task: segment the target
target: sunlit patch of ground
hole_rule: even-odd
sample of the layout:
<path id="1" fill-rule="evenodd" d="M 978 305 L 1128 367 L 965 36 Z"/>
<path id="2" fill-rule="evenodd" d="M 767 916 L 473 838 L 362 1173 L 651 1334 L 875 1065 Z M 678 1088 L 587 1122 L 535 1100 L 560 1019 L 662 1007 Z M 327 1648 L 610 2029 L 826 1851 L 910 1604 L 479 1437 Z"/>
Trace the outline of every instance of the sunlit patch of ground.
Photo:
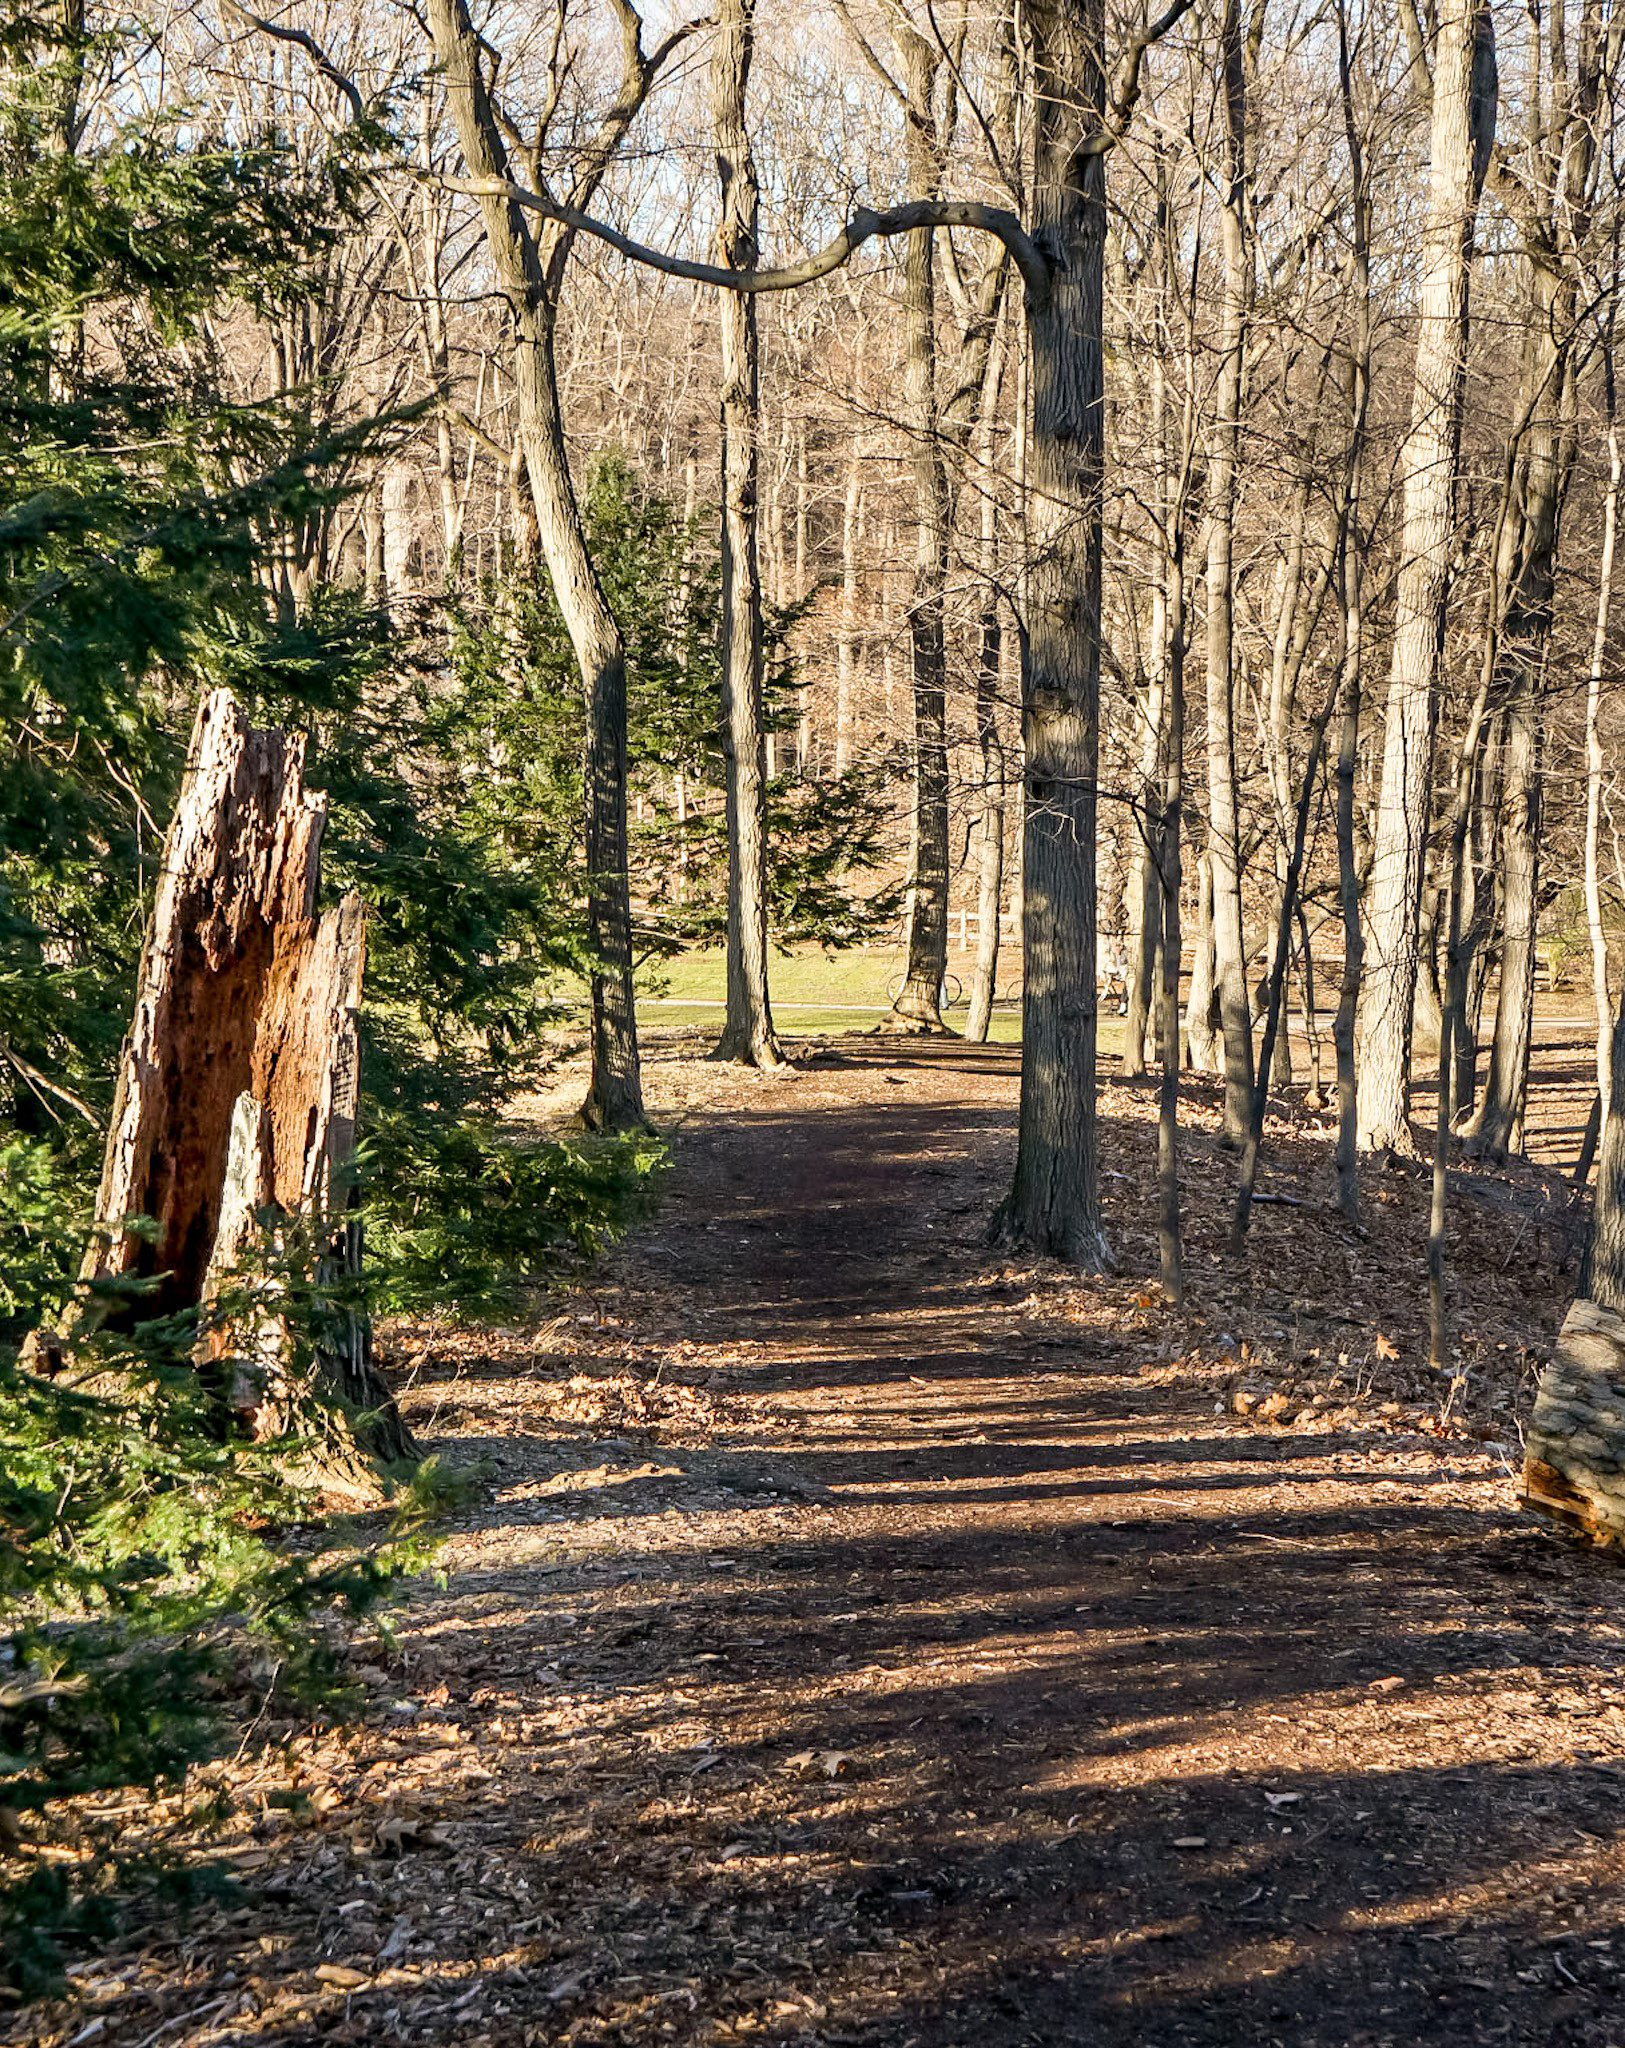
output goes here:
<path id="1" fill-rule="evenodd" d="M 384 1333 L 408 1373 L 411 1418 L 479 1487 L 394 1635 L 356 1648 L 369 1713 L 351 1730 L 261 1729 L 172 1801 L 130 1807 L 121 1825 L 160 1837 L 220 1789 L 234 1804 L 206 1841 L 240 1871 L 240 1901 L 147 1920 L 75 1969 L 76 2000 L 7 2020 L 5 2040 L 120 2048 L 370 2041 L 532 2048 L 537 2044 L 808 2043 L 1366 2048 L 1424 2041 L 1600 2048 L 1616 2040 L 1625 1940 L 1625 1583 L 1607 1560 L 1568 1550 L 1516 1512 L 1517 1424 L 1573 1278 L 1574 1220 L 1532 1176 L 1467 1177 L 1453 1207 L 1459 1387 L 1425 1369 L 1424 1181 L 1372 1174 L 1363 1237 L 1335 1213 L 1325 1128 L 1297 1112 L 1271 1120 L 1264 1185 L 1295 1200 L 1260 1209 L 1245 1270 L 1224 1257 L 1230 1175 L 1209 1090 L 1186 1105 L 1189 1309 L 1165 1314 L 1153 1287 L 1151 1094 L 1114 1085 L 1101 1101 L 1110 1229 L 1122 1270 L 1098 1282 L 987 1250 L 984 1225 L 1010 1166 L 1016 1073 L 1010 1053 L 849 1040 L 768 1079 L 703 1062 L 691 1033 L 652 1050 L 650 1100 L 677 1148 L 662 1213 L 569 1300 L 501 1333 L 420 1327 Z"/>

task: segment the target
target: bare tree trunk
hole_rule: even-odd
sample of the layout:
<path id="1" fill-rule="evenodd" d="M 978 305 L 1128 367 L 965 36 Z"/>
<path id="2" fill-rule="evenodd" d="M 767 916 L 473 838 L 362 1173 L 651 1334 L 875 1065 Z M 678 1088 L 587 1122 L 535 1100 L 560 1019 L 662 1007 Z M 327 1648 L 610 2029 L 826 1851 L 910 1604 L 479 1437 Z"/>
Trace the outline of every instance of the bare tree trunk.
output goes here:
<path id="1" fill-rule="evenodd" d="M 905 253 L 903 306 L 906 335 L 905 390 L 915 491 L 916 549 L 909 618 L 912 665 L 915 808 L 907 964 L 904 982 L 893 1006 L 893 1019 L 908 1030 L 941 1031 L 941 998 L 947 972 L 950 850 L 946 690 L 945 597 L 948 568 L 948 495 L 938 420 L 933 232 L 919 229 L 908 236 Z M 933 95 L 942 57 L 935 43 L 901 20 L 896 30 L 903 54 L 907 109 L 907 165 L 911 192 L 935 197 L 940 175 L 934 139 Z"/>
<path id="2" fill-rule="evenodd" d="M 1197 928 L 1189 987 L 1187 991 L 1184 1030 L 1187 1063 L 1198 1072 L 1214 1073 L 1218 1066 L 1218 1040 L 1214 1019 L 1215 995 L 1211 865 L 1205 852 L 1197 860 Z"/>
<path id="3" fill-rule="evenodd" d="M 1224 259 L 1214 403 L 1216 416 L 1209 438 L 1207 518 L 1207 746 L 1209 855 L 1212 885 L 1215 968 L 1224 1051 L 1223 1142 L 1236 1147 L 1245 1142 L 1253 1092 L 1254 1062 L 1243 924 L 1234 729 L 1234 537 L 1244 358 L 1252 259 L 1247 214 L 1245 59 L 1239 0 L 1226 0 L 1221 35 L 1225 143 L 1222 224 Z"/>
<path id="4" fill-rule="evenodd" d="M 1455 974 L 1459 983 L 1460 1016 L 1454 1030 L 1449 1111 L 1452 1128 L 1469 1116 L 1476 1102 L 1479 1028 L 1500 887 L 1497 871 L 1497 826 L 1500 810 L 1500 752 L 1487 746 L 1474 782 L 1472 817 L 1461 860 L 1446 877 L 1443 885 L 1451 930 L 1458 934 L 1446 961 L 1446 979 Z M 1451 894 L 1459 896 L 1459 905 L 1448 902 Z"/>
<path id="5" fill-rule="evenodd" d="M 1603 372 L 1609 460 L 1594 632 L 1588 677 L 1585 720 L 1587 795 L 1584 852 L 1584 884 L 1597 1022 L 1597 1071 L 1599 1098 L 1606 1116 L 1611 1094 L 1610 1030 L 1613 1008 L 1600 876 L 1599 841 L 1605 765 L 1600 733 L 1600 713 L 1611 608 L 1622 469 L 1621 445 L 1616 412 L 1612 324 L 1603 344 Z"/>
<path id="6" fill-rule="evenodd" d="M 1181 961 L 1182 829 L 1185 730 L 1185 671 L 1187 627 L 1184 506 L 1187 484 L 1183 460 L 1177 473 L 1168 473 L 1165 442 L 1159 438 L 1157 455 L 1164 468 L 1162 500 L 1165 529 L 1163 631 L 1165 734 L 1156 843 L 1162 928 L 1160 950 L 1162 981 L 1158 1010 L 1160 1066 L 1157 1162 L 1159 1276 L 1164 1302 L 1178 1308 L 1184 1300 L 1178 1128 L 1181 1037 L 1179 990 Z M 1185 456 L 1191 441 L 1188 410 Z"/>
<path id="7" fill-rule="evenodd" d="M 1352 338 L 1347 370 L 1348 452 L 1337 560 L 1342 704 L 1336 770 L 1335 821 L 1343 959 L 1334 1029 L 1338 1092 L 1338 1132 L 1335 1155 L 1340 1210 L 1350 1223 L 1359 1223 L 1356 1021 L 1364 958 L 1360 884 L 1355 836 L 1356 775 L 1363 686 L 1364 608 L 1362 497 L 1373 335 L 1370 266 L 1371 191 L 1368 162 L 1355 109 L 1346 0 L 1338 0 L 1340 95 L 1350 167 L 1352 235 L 1351 244 Z"/>
<path id="8" fill-rule="evenodd" d="M 1480 0 L 1441 0 L 1434 58 L 1429 202 L 1422 247 L 1411 423 L 1399 459 L 1402 506 L 1400 559 L 1386 729 L 1365 930 L 1367 956 L 1359 1013 L 1361 1060 L 1358 1139 L 1364 1149 L 1414 1149 L 1408 1119 L 1411 1038 L 1420 950 L 1421 900 L 1433 758 L 1436 694 L 1449 581 L 1468 317 L 1470 245 L 1494 124 L 1493 28 Z"/>
<path id="9" fill-rule="evenodd" d="M 1351 1224 L 1359 1221 L 1357 1116 L 1358 1108 L 1355 1025 L 1363 956 L 1359 878 L 1354 829 L 1356 773 L 1360 714 L 1360 639 L 1357 608 L 1346 615 L 1344 656 L 1342 664 L 1343 705 L 1336 770 L 1336 826 L 1340 907 L 1343 930 L 1343 961 L 1333 1029 L 1338 1081 L 1338 1136 L 1335 1148 L 1339 1207 Z"/>
<path id="10" fill-rule="evenodd" d="M 1460 744 L 1446 856 L 1447 879 L 1440 897 L 1446 908 L 1446 973 L 1441 1006 L 1438 1059 L 1438 1093 L 1434 1130 L 1428 1248 L 1430 1363 L 1435 1370 L 1444 1371 L 1449 1355 L 1446 1255 L 1451 1078 L 1455 1043 L 1464 1026 L 1466 971 L 1461 929 L 1463 892 L 1455 883 L 1464 861 L 1482 750 L 1481 740 L 1493 686 L 1493 668 L 1486 665 Z"/>
<path id="11" fill-rule="evenodd" d="M 757 539 L 759 354 L 755 300 L 750 294 L 719 293 L 722 355 L 721 436 L 723 518 L 721 620 L 722 726 L 729 863 L 727 914 L 727 1014 L 716 1055 L 762 1069 L 780 1064 L 768 989 L 767 824 L 763 690 L 763 624 Z M 712 63 L 713 116 L 721 197 L 719 260 L 731 268 L 750 269 L 757 265 L 759 196 L 745 113 L 754 35 L 754 0 L 720 0 Z"/>
<path id="12" fill-rule="evenodd" d="M 1604 1121 L 1594 1202 L 1592 1229 L 1579 1286 L 1580 1294 L 1625 1315 L 1625 1007 L 1615 1022 L 1611 1046 L 1609 1108 Z"/>
<path id="13" fill-rule="evenodd" d="M 968 1042 L 984 1043 L 989 1035 L 998 963 L 1005 832 L 1005 752 L 999 726 L 999 687 L 1003 665 L 1003 637 L 997 581 L 997 508 L 992 485 L 997 436 L 997 408 L 1004 361 L 1002 326 L 989 359 L 983 389 L 980 424 L 980 563 L 982 582 L 976 673 L 976 723 L 982 790 L 978 835 L 977 947 L 964 1032 Z"/>
<path id="14" fill-rule="evenodd" d="M 633 993 L 633 952 L 627 836 L 626 681 L 624 642 L 591 562 L 565 450 L 554 356 L 554 305 L 542 258 L 523 208 L 490 190 L 478 198 L 486 244 L 513 321 L 515 385 L 525 464 L 542 549 L 587 695 L 585 847 L 591 956 L 592 1076 L 582 1116 L 592 1129 L 636 1128 L 644 1121 Z M 430 0 L 429 17 L 461 152 L 473 178 L 493 182 L 509 178 L 507 153 L 480 66 L 481 43 L 462 0 Z"/>
<path id="15" fill-rule="evenodd" d="M 1141 789 L 1136 816 L 1138 839 L 1130 880 L 1129 927 L 1122 1060 L 1124 1078 L 1139 1079 L 1146 1073 L 1146 1042 L 1158 989 L 1157 964 L 1160 956 L 1162 916 L 1159 878 L 1161 858 L 1155 844 L 1161 797 L 1155 761 L 1148 772 L 1141 756 Z"/>
<path id="16" fill-rule="evenodd" d="M 1474 1154 L 1503 1161 L 1519 1145 L 1531 1045 L 1538 891 L 1541 772 L 1536 685 L 1532 678 L 1518 682 L 1507 711 L 1506 784 L 1499 868 L 1502 911 L 1500 975 L 1489 1064 L 1468 1146 Z"/>
<path id="17" fill-rule="evenodd" d="M 1096 1107 L 1096 828 L 1102 572 L 1104 156 L 1083 146 L 1101 130 L 1104 101 L 1102 0 L 1036 0 L 1028 9 L 1035 100 L 1032 234 L 1051 261 L 1051 291 L 1030 312 L 1033 411 L 1029 472 L 1033 542 L 1023 716 L 1025 750 L 1023 1056 L 1015 1183 L 1001 1216 L 1010 1233 L 1036 1251 L 1094 1267 L 1110 1263 L 1099 1207 Z"/>
<path id="18" fill-rule="evenodd" d="M 855 442 L 849 460 L 842 529 L 842 586 L 841 619 L 836 652 L 836 692 L 834 770 L 836 777 L 844 775 L 850 765 L 858 665 L 858 606 L 861 560 L 864 544 L 864 508 L 862 474 L 858 447 Z"/>
<path id="19" fill-rule="evenodd" d="M 1286 870 L 1282 881 L 1272 962 L 1268 972 L 1263 1036 L 1238 1175 L 1231 1234 L 1231 1253 L 1240 1254 L 1249 1224 L 1260 1156 L 1274 1047 L 1283 1022 L 1284 997 L 1299 888 L 1325 736 L 1341 693 L 1341 678 L 1334 679 L 1314 729 L 1304 769 Z"/>
<path id="20" fill-rule="evenodd" d="M 964 1032 L 967 1041 L 981 1043 L 988 1039 L 995 990 L 1000 936 L 999 925 L 1003 878 L 1005 755 L 998 723 L 998 681 L 1001 667 L 1002 635 L 996 600 L 990 593 L 981 617 L 977 663 L 976 717 L 983 795 L 978 831 L 977 947 Z"/>
<path id="21" fill-rule="evenodd" d="M 1472 1151 L 1501 1160 L 1520 1144 L 1531 1048 L 1540 865 L 1541 764 L 1547 666 L 1552 632 L 1558 537 L 1573 460 L 1574 346 L 1581 271 L 1568 238 L 1588 215 L 1603 70 L 1617 64 L 1617 52 L 1606 57 L 1598 0 L 1586 0 L 1572 87 L 1555 75 L 1545 96 L 1538 93 L 1531 123 L 1533 144 L 1552 147 L 1560 168 L 1554 191 L 1542 195 L 1541 218 L 1523 221 L 1528 292 L 1519 431 L 1512 469 L 1517 507 L 1495 641 L 1497 666 L 1504 672 L 1509 737 L 1504 797 L 1502 953 L 1494 1038 L 1484 1094 L 1469 1140 Z"/>
<path id="22" fill-rule="evenodd" d="M 1169 563 L 1174 541 L 1169 526 L 1167 387 L 1166 367 L 1160 331 L 1152 349 L 1150 426 L 1156 515 L 1159 525 L 1159 572 L 1152 594 L 1152 671 L 1143 698 L 1135 819 L 1137 841 L 1130 890 L 1130 949 L 1125 971 L 1125 1004 L 1122 1060 L 1124 1076 L 1137 1079 L 1145 1073 L 1145 1044 L 1164 921 L 1160 891 L 1167 862 L 1160 819 L 1165 800 L 1165 733 L 1170 606 L 1173 601 Z"/>

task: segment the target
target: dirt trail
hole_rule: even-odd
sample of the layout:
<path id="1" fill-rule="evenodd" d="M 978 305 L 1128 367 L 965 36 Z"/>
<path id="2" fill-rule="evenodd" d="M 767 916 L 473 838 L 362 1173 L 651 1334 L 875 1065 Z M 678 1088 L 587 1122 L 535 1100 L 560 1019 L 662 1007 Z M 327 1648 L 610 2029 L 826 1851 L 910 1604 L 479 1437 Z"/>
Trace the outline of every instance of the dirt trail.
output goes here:
<path id="1" fill-rule="evenodd" d="M 413 1416 L 492 1474 L 489 1496 L 452 1541 L 445 1590 L 426 1590 L 370 1672 L 378 1711 L 343 1741 L 311 1737 L 292 1773 L 306 1807 L 247 1802 L 237 1841 L 253 1903 L 107 1956 L 82 1977 L 102 2043 L 809 2043 L 1374 2048 L 1379 2042 L 1625 2044 L 1625 1753 L 1618 1569 L 1563 1549 L 1512 1512 L 1505 1442 L 1347 1423 L 1275 1429 L 1225 1411 L 1201 1308 L 1202 1227 L 1193 1231 L 1197 1307 L 1172 1329 L 1130 1275 L 1097 1284 L 1011 1266 L 981 1248 L 982 1225 L 1009 1164 L 1016 1074 L 1011 1055 L 848 1041 L 799 1074 L 762 1081 L 681 1067 L 690 1100 L 662 1213 L 547 1330 L 510 1333 L 479 1351 L 423 1339 Z M 1145 1132 L 1110 1149 L 1119 1243 L 1136 1259 Z M 1323 1242 L 1285 1206 L 1261 1225 L 1260 1263 Z M 1348 1319 L 1340 1266 L 1322 1311 Z"/>

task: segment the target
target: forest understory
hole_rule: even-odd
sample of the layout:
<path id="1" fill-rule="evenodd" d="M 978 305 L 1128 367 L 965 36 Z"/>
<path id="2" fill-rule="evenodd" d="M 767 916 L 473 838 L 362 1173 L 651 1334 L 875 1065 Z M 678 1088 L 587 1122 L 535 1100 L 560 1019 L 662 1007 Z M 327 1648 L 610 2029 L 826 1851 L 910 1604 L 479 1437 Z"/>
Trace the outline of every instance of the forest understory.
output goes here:
<path id="1" fill-rule="evenodd" d="M 989 1249 L 986 1222 L 1008 1177 L 1019 1078 L 1016 1049 L 868 1036 L 798 1044 L 795 1067 L 766 1075 L 705 1061 L 701 1033 L 652 1035 L 644 1078 L 675 1157 L 656 1216 L 526 1325 L 395 1324 L 382 1335 L 414 1431 L 472 1479 L 432 1581 L 351 1654 L 368 1710 L 337 1729 L 265 1721 L 167 1797 L 84 1811 L 81 1848 L 175 1844 L 236 1877 L 219 1902 L 154 1914 L 68 1971 L 72 1996 L 0 2020 L 4 2040 L 56 2048 L 411 2041 L 493 2048 L 546 2043 L 1253 2044 L 1356 2048 L 1416 2041 L 1600 2048 L 1624 2038 L 1625 1698 L 1617 1563 L 1571 1546 L 1516 1508 L 1520 1421 L 1573 1285 L 1583 1226 L 1548 1173 L 1464 1174 L 1454 1187 L 1451 1258 L 1461 1371 L 1426 1370 L 1425 1177 L 1369 1168 L 1363 1235 L 1340 1218 L 1322 1129 L 1273 1118 L 1247 1270 L 1224 1259 L 1232 1160 L 1218 1149 L 1216 1087 L 1185 1103 L 1188 1306 L 1164 1310 L 1152 1277 L 1153 1090 L 1102 1087 L 1104 1198 L 1119 1273 L 1096 1281 Z"/>

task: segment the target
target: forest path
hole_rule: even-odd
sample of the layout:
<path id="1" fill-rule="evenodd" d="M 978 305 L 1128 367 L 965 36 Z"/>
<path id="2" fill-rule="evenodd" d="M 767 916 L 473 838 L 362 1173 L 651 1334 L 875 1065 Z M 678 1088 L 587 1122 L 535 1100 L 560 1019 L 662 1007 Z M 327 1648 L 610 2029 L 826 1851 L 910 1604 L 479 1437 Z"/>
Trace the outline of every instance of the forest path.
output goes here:
<path id="1" fill-rule="evenodd" d="M 1131 1275 L 1093 1283 L 987 1253 L 981 1234 L 1009 1165 L 1017 1072 L 1005 1051 L 844 1040 L 795 1074 L 760 1079 L 678 1060 L 650 1074 L 679 1142 L 661 1209 L 545 1330 L 423 1339 L 411 1412 L 454 1456 L 485 1458 L 492 1484 L 449 1544 L 445 1588 L 424 1590 L 370 1672 L 378 1708 L 358 1731 L 305 1746 L 294 1780 L 319 1811 L 301 1822 L 263 1807 L 246 1852 L 257 1901 L 158 1952 L 108 1988 L 99 2043 L 427 2041 L 473 2048 L 762 2041 L 930 2048 L 1538 2043 L 1583 2048 L 1625 2041 L 1616 1986 L 1625 1956 L 1625 1781 L 1618 1570 L 1565 1550 L 1513 1513 L 1503 1445 L 1357 1421 L 1290 1428 L 1216 1411 L 1211 1316 L 1277 1314 L 1269 1289 L 1227 1298 L 1194 1223 L 1192 1315 L 1171 1325 Z M 1144 1105 L 1119 1089 L 1106 1102 L 1117 1242 L 1143 1262 Z M 1308 1213 L 1273 1209 L 1257 1251 L 1270 1285 L 1307 1242 Z M 1345 1322 L 1350 1284 L 1342 1267 L 1318 1281 Z"/>

